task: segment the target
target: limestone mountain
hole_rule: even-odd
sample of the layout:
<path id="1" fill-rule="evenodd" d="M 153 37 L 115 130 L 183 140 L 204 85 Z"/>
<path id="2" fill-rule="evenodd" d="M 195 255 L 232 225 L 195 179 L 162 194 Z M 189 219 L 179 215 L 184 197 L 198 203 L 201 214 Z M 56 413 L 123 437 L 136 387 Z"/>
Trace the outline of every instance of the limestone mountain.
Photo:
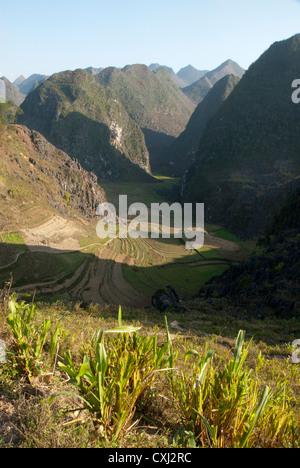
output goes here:
<path id="1" fill-rule="evenodd" d="M 24 100 L 26 96 L 20 92 L 18 88 L 5 77 L 1 77 L 0 80 L 4 83 L 3 87 L 5 91 L 5 99 L 11 101 L 18 106 L 20 106 Z"/>
<path id="2" fill-rule="evenodd" d="M 86 68 L 85 70 L 93 76 L 94 76 L 100 73 L 103 69 L 104 68 L 95 68 L 91 66 L 91 67 Z"/>
<path id="3" fill-rule="evenodd" d="M 41 83 L 48 78 L 46 75 L 36 74 L 32 74 L 31 76 L 26 79 L 22 80 L 22 76 L 17 79 L 14 84 L 16 85 L 21 93 L 25 95 L 29 94 L 29 93 L 37 87 Z"/>
<path id="4" fill-rule="evenodd" d="M 293 187 L 300 175 L 300 160 L 299 156 L 300 142 L 300 106 L 293 103 L 291 98 L 292 92 L 291 84 L 300 73 L 300 33 L 287 40 L 274 43 L 248 70 L 217 113 L 208 124 L 202 136 L 194 164 L 188 174 L 184 191 L 185 200 L 201 201 L 206 204 L 206 219 L 226 225 L 244 237 L 250 236 L 262 230 L 276 206 L 274 200 L 278 200 Z"/>
<path id="5" fill-rule="evenodd" d="M 146 180 L 151 179 L 148 153 L 145 143 L 143 133 L 130 117 L 124 107 L 116 97 L 109 89 L 105 89 L 98 81 L 86 71 L 80 70 L 63 72 L 53 75 L 27 96 L 22 106 L 23 114 L 18 121 L 41 133 L 51 142 L 79 161 L 86 170 L 93 171 L 100 179 L 127 180 L 137 179 Z"/>
<path id="6" fill-rule="evenodd" d="M 192 100 L 197 104 L 202 101 L 209 91 L 214 85 L 218 81 L 225 76 L 229 74 L 235 75 L 240 78 L 244 75 L 245 71 L 244 69 L 240 67 L 237 63 L 231 60 L 227 60 L 215 69 L 207 73 L 198 80 L 189 86 L 183 88 L 183 92 Z"/>
<path id="7" fill-rule="evenodd" d="M 167 69 L 173 81 L 181 88 L 187 86 L 187 83 L 178 76 L 171 67 L 161 65 L 157 63 L 152 63 L 154 64 L 150 64 L 149 67 L 152 71 L 156 72 L 157 71 L 161 68 L 163 68 Z"/>
<path id="8" fill-rule="evenodd" d="M 131 118 L 143 129 L 146 139 L 147 146 L 151 154 L 159 147 L 164 146 L 170 142 L 172 138 L 177 137 L 184 129 L 195 107 L 195 106 L 182 92 L 172 79 L 168 70 L 163 67 L 153 71 L 145 65 L 133 65 L 127 66 L 121 70 L 116 68 L 111 67 L 103 70 L 96 78 L 102 85 L 112 90 L 118 97 L 128 112 Z"/>
<path id="9" fill-rule="evenodd" d="M 97 183 L 97 179 L 95 175 L 84 170 L 77 161 L 72 160 L 67 154 L 56 148 L 37 132 L 20 125 L 11 125 L 0 128 L 0 166 L 1 170 L 0 183 L 0 230 L 9 228 L 15 230 L 21 229 L 37 223 L 46 217 L 55 215 L 90 220 L 95 216 L 98 204 L 104 202 L 106 198 L 105 193 Z"/>
<path id="10" fill-rule="evenodd" d="M 27 79 L 23 76 L 25 75 L 21 75 L 12 83 L 16 86 L 18 87 L 22 84 L 21 83 L 25 81 Z"/>
<path id="11" fill-rule="evenodd" d="M 180 78 L 185 85 L 184 87 L 186 87 L 198 81 L 205 75 L 210 71 L 208 70 L 199 70 L 192 66 L 193 65 L 189 65 L 185 67 L 180 69 L 177 73 L 177 77 Z"/>
<path id="12" fill-rule="evenodd" d="M 208 121 L 214 116 L 221 106 L 223 102 L 227 99 L 235 87 L 238 83 L 240 79 L 234 75 L 227 75 L 217 82 L 204 99 L 197 107 L 191 117 L 186 128 L 177 139 L 170 144 L 156 161 L 152 163 L 153 170 L 160 172 L 166 175 L 178 177 L 182 176 L 187 169 L 191 166 L 194 161 L 201 137 Z"/>

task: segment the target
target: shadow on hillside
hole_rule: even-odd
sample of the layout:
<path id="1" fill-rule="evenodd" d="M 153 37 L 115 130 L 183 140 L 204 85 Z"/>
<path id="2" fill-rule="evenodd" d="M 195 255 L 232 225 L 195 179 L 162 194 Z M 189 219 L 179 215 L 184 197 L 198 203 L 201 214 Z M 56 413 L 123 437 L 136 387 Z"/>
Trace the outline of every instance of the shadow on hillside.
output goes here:
<path id="1" fill-rule="evenodd" d="M 150 160 L 150 165 L 153 172 L 160 172 L 160 166 L 161 162 L 160 157 L 167 146 L 168 147 L 171 143 L 171 142 L 175 140 L 175 137 L 159 132 L 154 131 L 146 128 L 142 128 L 144 135 L 147 148 L 149 152 Z"/>
<path id="2" fill-rule="evenodd" d="M 100 253 L 107 258 L 100 258 L 93 253 L 86 253 L 82 251 L 70 251 L 54 249 L 47 246 L 29 246 L 1 243 L 0 248 L 0 290 L 12 277 L 12 289 L 20 294 L 29 294 L 44 299 L 50 302 L 62 299 L 69 301 L 79 301 L 135 307 L 151 306 L 151 297 L 157 290 L 172 284 L 182 297 L 190 297 L 198 291 L 211 276 L 223 270 L 215 259 L 204 261 L 205 265 L 201 268 L 197 254 L 193 255 L 190 262 L 183 262 L 174 258 L 171 262 L 160 265 L 152 265 L 153 261 L 149 255 L 147 266 L 142 266 L 133 261 L 133 257 L 121 252 L 116 252 L 110 244 L 105 245 L 105 253 Z M 168 244 L 162 239 L 162 248 Z M 148 255 L 148 252 L 141 252 L 141 255 Z"/>
<path id="3" fill-rule="evenodd" d="M 21 116 L 18 120 L 22 123 L 44 135 L 52 144 L 65 152 L 74 159 L 78 160 L 82 167 L 88 171 L 93 172 L 100 178 L 108 180 L 122 181 L 140 181 L 145 182 L 153 180 L 152 176 L 146 173 L 137 163 L 142 163 L 142 156 L 139 143 L 138 141 L 131 141 L 127 142 L 127 148 L 131 155 L 136 154 L 141 154 L 134 163 L 129 158 L 115 147 L 111 139 L 111 131 L 108 126 L 86 116 L 79 112 L 69 112 L 65 117 L 61 116 L 55 123 L 50 132 L 48 127 L 40 121 L 34 120 L 27 121 Z M 132 147 L 128 145 L 137 145 Z"/>
<path id="4" fill-rule="evenodd" d="M 191 300 L 209 278 L 218 273 L 216 267 L 228 268 L 224 265 L 218 265 L 212 259 L 201 266 L 196 266 L 191 263 L 178 263 L 175 258 L 173 262 L 158 266 L 148 266 L 144 267 L 128 264 L 124 267 L 118 257 L 104 259 L 90 253 L 51 250 L 33 251 L 37 246 L 22 246 L 1 243 L 0 248 L 0 293 L 4 285 L 12 279 L 12 292 L 17 292 L 19 299 L 30 303 L 32 299 L 42 307 L 47 307 L 58 302 L 57 307 L 61 308 L 62 314 L 67 310 L 82 314 L 112 318 L 118 316 L 118 306 L 122 306 L 124 320 L 137 320 L 145 325 L 154 324 L 164 327 L 164 316 L 167 316 L 172 332 L 195 333 L 200 336 L 214 334 L 234 338 L 240 329 L 246 329 L 249 335 L 260 341 L 279 343 L 294 335 L 297 325 L 296 321 L 286 321 L 284 326 L 273 317 L 273 321 L 264 321 L 242 315 L 237 314 L 237 309 L 227 302 L 221 304 L 216 300 L 201 300 L 197 302 Z M 161 312 L 150 306 L 152 293 L 170 284 L 174 285 L 181 298 L 187 299 L 188 310 L 171 309 Z M 186 290 L 192 283 L 195 287 L 194 294 Z"/>

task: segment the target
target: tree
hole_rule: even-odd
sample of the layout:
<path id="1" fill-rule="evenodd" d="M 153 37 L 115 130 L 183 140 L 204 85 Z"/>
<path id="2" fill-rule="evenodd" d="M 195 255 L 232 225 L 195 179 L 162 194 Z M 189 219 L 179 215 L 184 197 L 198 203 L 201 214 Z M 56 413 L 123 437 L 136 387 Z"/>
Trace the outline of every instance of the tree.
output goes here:
<path id="1" fill-rule="evenodd" d="M 0 128 L 3 128 L 4 125 L 14 123 L 16 119 L 16 116 L 22 114 L 23 112 L 20 108 L 11 101 L 7 101 L 3 103 L 0 103 Z"/>

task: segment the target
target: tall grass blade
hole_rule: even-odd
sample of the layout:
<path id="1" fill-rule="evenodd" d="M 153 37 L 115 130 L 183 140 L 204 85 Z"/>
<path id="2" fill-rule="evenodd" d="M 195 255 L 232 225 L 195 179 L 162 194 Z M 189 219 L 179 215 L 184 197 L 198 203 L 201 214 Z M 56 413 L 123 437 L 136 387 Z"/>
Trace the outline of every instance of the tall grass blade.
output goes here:
<path id="1" fill-rule="evenodd" d="M 239 448 L 246 448 L 250 437 L 258 421 L 263 413 L 268 401 L 270 397 L 270 388 L 266 385 L 263 392 L 260 400 L 253 420 L 248 431 L 247 432 L 243 437 L 241 442 Z"/>

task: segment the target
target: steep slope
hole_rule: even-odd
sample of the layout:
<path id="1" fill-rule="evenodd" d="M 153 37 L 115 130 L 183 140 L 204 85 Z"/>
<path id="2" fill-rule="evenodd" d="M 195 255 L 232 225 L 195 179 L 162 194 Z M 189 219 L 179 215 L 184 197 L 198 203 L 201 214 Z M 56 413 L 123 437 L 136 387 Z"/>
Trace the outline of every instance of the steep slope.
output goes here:
<path id="1" fill-rule="evenodd" d="M 62 72 L 54 75 L 29 94 L 22 105 L 23 114 L 19 121 L 27 126 L 40 132 L 54 144 L 65 151 L 72 157 L 78 159 L 84 168 L 95 173 L 99 178 L 116 180 L 121 179 L 134 179 L 149 180 L 149 158 L 142 131 L 131 119 L 123 106 L 110 91 L 99 84 L 87 71 L 81 70 Z"/>
<path id="2" fill-rule="evenodd" d="M 4 94 L 5 99 L 13 102 L 18 106 L 20 106 L 24 100 L 26 96 L 19 91 L 18 87 L 9 81 L 6 77 L 2 77 L 0 80 L 3 82 L 1 87 L 2 91 L 1 90 L 1 94 L 0 98 Z"/>
<path id="3" fill-rule="evenodd" d="M 226 300 L 226 309 L 230 303 L 235 306 L 239 315 L 246 315 L 261 319 L 268 315 L 275 315 L 281 318 L 288 319 L 294 316 L 300 316 L 300 242 L 299 238 L 300 222 L 300 183 L 298 186 L 282 204 L 281 208 L 276 214 L 270 223 L 263 238 L 259 240 L 260 253 L 254 253 L 250 260 L 233 265 L 221 275 L 210 280 L 205 288 L 201 291 L 200 295 L 211 299 L 217 297 L 219 301 Z"/>
<path id="4" fill-rule="evenodd" d="M 152 167 L 154 171 L 160 172 L 166 175 L 178 177 L 182 175 L 194 161 L 201 137 L 208 121 L 216 114 L 222 104 L 228 97 L 239 82 L 239 78 L 233 75 L 227 75 L 217 82 L 204 99 L 197 107 L 191 117 L 184 132 L 168 146 L 160 158 L 156 162 L 152 161 Z"/>
<path id="5" fill-rule="evenodd" d="M 188 65 L 177 72 L 177 76 L 185 83 L 185 87 L 186 87 L 198 81 L 205 75 L 210 71 L 208 70 L 198 70 L 194 67 L 192 65 Z"/>
<path id="6" fill-rule="evenodd" d="M 221 79 L 225 76 L 231 74 L 236 76 L 240 78 L 244 75 L 245 71 L 244 69 L 240 67 L 237 63 L 231 60 L 228 60 L 215 69 L 205 74 L 202 78 L 195 82 L 191 85 L 183 88 L 183 92 L 192 100 L 197 104 L 201 102 L 215 83 Z"/>
<path id="7" fill-rule="evenodd" d="M 98 204 L 105 201 L 105 192 L 100 188 L 94 175 L 84 170 L 77 161 L 73 161 L 67 154 L 51 145 L 42 135 L 35 131 L 31 131 L 27 127 L 18 125 L 10 125 L 1 129 L 0 141 L 0 230 L 27 228 L 32 224 L 38 223 L 42 219 L 56 215 L 73 218 L 92 219 L 95 215 Z"/>
<path id="8" fill-rule="evenodd" d="M 146 139 L 147 147 L 151 153 L 155 152 L 159 146 L 163 146 L 169 143 L 172 137 L 177 137 L 184 129 L 195 107 L 193 103 L 187 98 L 173 81 L 167 68 L 160 68 L 155 71 L 144 65 L 131 65 L 120 70 L 116 68 L 109 68 L 102 71 L 96 78 L 101 84 L 111 89 L 119 98 L 133 120 L 143 129 Z"/>
<path id="9" fill-rule="evenodd" d="M 300 76 L 300 34 L 289 39 L 273 44 L 249 69 L 219 111 L 207 126 L 201 140 L 195 163 L 188 175 L 184 192 L 184 199 L 205 202 L 207 218 L 226 225 L 243 236 L 251 236 L 259 233 L 264 228 L 271 211 L 277 206 L 273 204 L 293 186 L 293 181 L 300 175 L 300 161 L 299 157 L 300 139 L 299 127 L 300 123 L 300 106 L 295 105 L 291 99 L 292 90 L 291 85 L 296 76 Z"/>

